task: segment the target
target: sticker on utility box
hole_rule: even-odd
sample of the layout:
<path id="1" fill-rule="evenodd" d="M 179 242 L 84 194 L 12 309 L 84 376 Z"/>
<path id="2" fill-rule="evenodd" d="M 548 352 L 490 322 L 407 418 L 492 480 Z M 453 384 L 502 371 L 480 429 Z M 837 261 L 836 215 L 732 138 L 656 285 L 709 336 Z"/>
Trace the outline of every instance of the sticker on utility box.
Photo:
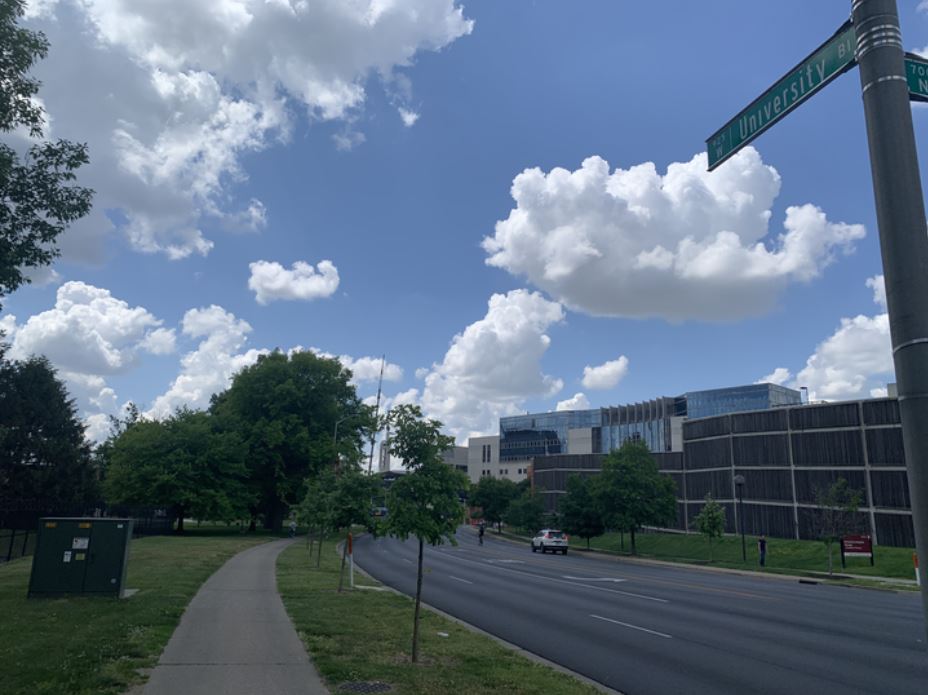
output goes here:
<path id="1" fill-rule="evenodd" d="M 64 551 L 63 556 L 63 562 L 66 563 L 70 563 L 72 558 L 72 551 Z"/>
<path id="2" fill-rule="evenodd" d="M 75 561 L 84 561 L 86 557 L 86 553 L 80 552 L 76 553 L 75 554 Z"/>
<path id="3" fill-rule="evenodd" d="M 89 537 L 74 537 L 72 541 L 72 550 L 84 550 L 88 549 L 89 545 Z"/>

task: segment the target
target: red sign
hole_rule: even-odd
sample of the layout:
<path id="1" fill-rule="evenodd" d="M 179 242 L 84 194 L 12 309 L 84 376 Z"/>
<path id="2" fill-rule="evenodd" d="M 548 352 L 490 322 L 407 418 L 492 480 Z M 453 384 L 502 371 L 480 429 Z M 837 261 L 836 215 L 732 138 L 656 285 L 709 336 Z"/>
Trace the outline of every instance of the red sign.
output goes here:
<path id="1" fill-rule="evenodd" d="M 842 553 L 846 556 L 859 556 L 872 557 L 873 553 L 871 536 L 867 535 L 853 535 L 851 536 L 846 536 L 841 539 L 841 545 Z"/>

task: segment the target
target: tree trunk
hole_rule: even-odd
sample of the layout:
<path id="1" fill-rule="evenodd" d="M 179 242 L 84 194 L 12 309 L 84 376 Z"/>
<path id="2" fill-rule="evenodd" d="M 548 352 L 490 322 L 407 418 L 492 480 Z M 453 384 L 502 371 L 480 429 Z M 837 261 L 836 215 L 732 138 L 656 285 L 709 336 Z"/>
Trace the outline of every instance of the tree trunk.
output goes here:
<path id="1" fill-rule="evenodd" d="M 411 662 L 416 663 L 418 659 L 418 637 L 420 608 L 423 567 L 423 539 L 419 536 L 419 546 L 418 563 L 416 596 L 414 616 L 414 623 L 412 645 L 412 653 Z"/>
<path id="2" fill-rule="evenodd" d="M 625 549 L 624 542 L 624 531 L 620 531 L 620 549 L 623 550 Z"/>
<path id="3" fill-rule="evenodd" d="M 266 512 L 264 523 L 264 529 L 279 532 L 282 530 L 284 514 L 283 506 L 279 500 L 274 500 L 269 506 Z"/>
<path id="4" fill-rule="evenodd" d="M 833 560 L 832 553 L 833 547 L 832 549 L 833 544 L 828 542 L 827 546 L 828 552 L 828 570 L 829 576 L 833 576 Z"/>
<path id="5" fill-rule="evenodd" d="M 630 536 L 631 551 L 632 555 L 637 555 L 635 528 L 632 528 L 629 530 Z"/>
<path id="6" fill-rule="evenodd" d="M 589 551 L 590 547 L 590 540 L 591 540 L 588 536 L 586 539 L 587 548 Z"/>
<path id="7" fill-rule="evenodd" d="M 316 568 L 319 569 L 321 564 L 321 556 L 324 537 L 325 530 L 324 527 L 320 527 L 320 534 L 318 542 L 317 555 Z"/>
<path id="8" fill-rule="evenodd" d="M 709 562 L 711 563 L 713 560 L 712 538 L 711 536 L 710 536 L 708 540 L 709 546 Z"/>
<path id="9" fill-rule="evenodd" d="M 249 525 L 248 527 L 248 531 L 252 533 L 256 531 L 257 517 L 253 514 L 250 519 Z"/>
<path id="10" fill-rule="evenodd" d="M 501 533 L 501 520 L 497 522 L 498 535 L 502 534 Z"/>
<path id="11" fill-rule="evenodd" d="M 181 535 L 184 531 L 184 523 L 185 509 L 181 507 L 177 509 L 177 524 L 176 533 Z"/>
<path id="12" fill-rule="evenodd" d="M 340 568 L 338 587 L 338 593 L 342 592 L 343 583 L 343 579 L 347 555 L 348 547 L 348 532 L 346 535 L 343 546 L 343 553 Z"/>

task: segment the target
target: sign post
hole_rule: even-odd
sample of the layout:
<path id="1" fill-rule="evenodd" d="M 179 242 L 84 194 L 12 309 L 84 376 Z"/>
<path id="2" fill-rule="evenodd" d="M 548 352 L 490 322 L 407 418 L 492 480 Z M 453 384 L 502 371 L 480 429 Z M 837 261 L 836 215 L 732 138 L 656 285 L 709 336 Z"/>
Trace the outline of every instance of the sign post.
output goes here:
<path id="1" fill-rule="evenodd" d="M 852 0 L 852 15 L 857 37 L 856 57 L 859 65 L 880 241 L 904 446 L 917 551 L 923 557 L 928 556 L 928 428 L 924 427 L 928 419 L 928 233 L 917 156 L 901 34 L 895 0 Z M 926 627 L 928 623 L 928 586 L 921 568 L 921 589 Z"/>

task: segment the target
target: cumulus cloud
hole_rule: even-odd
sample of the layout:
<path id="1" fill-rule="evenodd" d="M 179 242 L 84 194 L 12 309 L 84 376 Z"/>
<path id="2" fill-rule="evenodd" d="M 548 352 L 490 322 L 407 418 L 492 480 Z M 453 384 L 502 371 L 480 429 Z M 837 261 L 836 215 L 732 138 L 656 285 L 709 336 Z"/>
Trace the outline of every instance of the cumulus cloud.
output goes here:
<path id="1" fill-rule="evenodd" d="M 584 393 L 580 392 L 568 399 L 558 402 L 556 408 L 557 411 L 573 410 L 585 410 L 590 408 L 590 402 Z"/>
<path id="2" fill-rule="evenodd" d="M 321 260 L 316 267 L 303 261 L 294 262 L 289 271 L 278 263 L 260 260 L 249 264 L 251 273 L 248 284 L 249 288 L 256 293 L 256 301 L 263 305 L 275 300 L 310 300 L 329 297 L 337 290 L 340 281 L 337 267 L 329 260 Z"/>
<path id="3" fill-rule="evenodd" d="M 618 359 L 614 360 L 608 361 L 601 365 L 593 367 L 589 366 L 584 367 L 582 382 L 583 386 L 588 389 L 609 389 L 615 387 L 623 377 L 627 374 L 629 361 L 626 356 L 622 355 Z"/>
<path id="4" fill-rule="evenodd" d="M 808 387 L 811 400 L 840 400 L 862 398 L 869 394 L 885 394 L 885 383 L 894 380 L 894 374 L 888 314 L 884 312 L 870 316 L 861 314 L 851 318 L 842 318 L 839 326 L 833 334 L 819 344 L 802 369 L 789 381 L 789 369 L 781 367 L 764 379 L 776 383 L 785 383 L 769 377 L 786 377 L 785 384 L 793 388 Z M 875 303 L 885 310 L 885 290 L 882 274 L 867 280 L 866 285 L 873 290 Z"/>
<path id="5" fill-rule="evenodd" d="M 89 143 L 92 163 L 81 172 L 80 181 L 96 190 L 95 213 L 78 223 L 60 240 L 65 256 L 71 259 L 100 260 L 104 238 L 116 226 L 137 250 L 176 258 L 208 253 L 215 243 L 203 232 L 210 223 L 227 228 L 260 228 L 266 220 L 260 200 L 237 206 L 232 191 L 246 177 L 242 157 L 287 138 L 299 112 L 314 120 L 355 120 L 366 101 L 365 85 L 373 75 L 392 85 L 421 51 L 438 51 L 471 32 L 474 24 L 452 0 L 273 0 L 162 0 L 153 3 L 124 0 L 32 0 L 28 8 L 29 25 L 47 33 L 52 47 L 49 59 L 36 66 L 36 75 L 43 82 L 42 97 L 54 122 L 55 135 Z M 403 108 L 406 91 L 392 97 Z"/>
<path id="6" fill-rule="evenodd" d="M 490 298 L 486 315 L 468 326 L 454 338 L 442 361 L 434 364 L 428 374 L 419 400 L 426 414 L 443 422 L 449 432 L 462 439 L 472 435 L 497 430 L 499 416 L 519 413 L 522 402 L 531 397 L 549 398 L 561 391 L 564 382 L 541 371 L 541 360 L 552 341 L 545 331 L 565 318 L 561 304 L 547 300 L 539 293 L 520 289 L 504 294 L 495 294 Z"/>
<path id="7" fill-rule="evenodd" d="M 778 385 L 782 385 L 791 380 L 793 376 L 789 369 L 782 367 L 778 367 L 771 373 L 754 382 L 757 384 L 770 383 Z"/>
<path id="8" fill-rule="evenodd" d="M 410 127 L 416 123 L 420 117 L 420 113 L 400 107 L 398 111 L 405 126 Z"/>
<path id="9" fill-rule="evenodd" d="M 316 347 L 309 347 L 310 351 L 318 356 L 333 359 L 338 359 L 344 367 L 352 372 L 352 383 L 357 384 L 368 382 L 376 383 L 379 379 L 382 362 L 382 358 L 369 356 L 354 358 L 349 355 L 335 355 L 322 350 Z M 387 382 L 396 382 L 403 379 L 403 370 L 399 365 L 388 362 L 383 362 L 383 379 Z M 303 349 L 298 346 L 297 350 Z"/>
<path id="10" fill-rule="evenodd" d="M 787 208 L 782 233 L 766 241 L 773 202 L 781 189 L 777 170 L 764 164 L 756 150 L 748 146 L 712 173 L 706 172 L 706 155 L 701 153 L 688 162 L 671 164 L 662 176 L 651 162 L 613 171 L 602 157 L 589 157 L 576 171 L 527 169 L 515 178 L 510 191 L 516 204 L 507 219 L 497 222 L 494 235 L 483 239 L 488 264 L 525 278 L 571 308 L 595 315 L 681 319 L 725 320 L 760 314 L 770 309 L 787 283 L 808 281 L 818 276 L 839 252 L 848 253 L 865 232 L 862 226 L 830 222 L 819 208 L 809 205 Z"/>
<path id="11" fill-rule="evenodd" d="M 32 355 L 44 355 L 57 370 L 88 425 L 87 437 L 93 441 L 105 437 L 109 431 L 109 416 L 119 411 L 117 393 L 108 385 L 107 378 L 127 372 L 138 364 L 141 352 L 164 355 L 175 351 L 174 330 L 161 327 L 162 322 L 143 307 L 132 307 L 125 301 L 114 297 L 110 291 L 81 282 L 71 281 L 58 287 L 54 308 L 34 315 L 21 325 L 17 325 L 15 316 L 9 315 L 0 320 L 0 329 L 7 332 L 6 342 L 11 344 L 9 358 L 26 359 Z"/>
<path id="12" fill-rule="evenodd" d="M 205 408 L 211 396 L 228 388 L 233 375 L 242 368 L 254 364 L 260 354 L 268 354 L 268 350 L 251 349 L 242 351 L 252 327 L 218 305 L 212 305 L 208 307 L 192 309 L 185 313 L 181 326 L 182 334 L 192 339 L 201 339 L 196 349 L 182 356 L 180 372 L 166 392 L 156 398 L 145 416 L 159 419 L 171 415 L 178 407 Z"/>

